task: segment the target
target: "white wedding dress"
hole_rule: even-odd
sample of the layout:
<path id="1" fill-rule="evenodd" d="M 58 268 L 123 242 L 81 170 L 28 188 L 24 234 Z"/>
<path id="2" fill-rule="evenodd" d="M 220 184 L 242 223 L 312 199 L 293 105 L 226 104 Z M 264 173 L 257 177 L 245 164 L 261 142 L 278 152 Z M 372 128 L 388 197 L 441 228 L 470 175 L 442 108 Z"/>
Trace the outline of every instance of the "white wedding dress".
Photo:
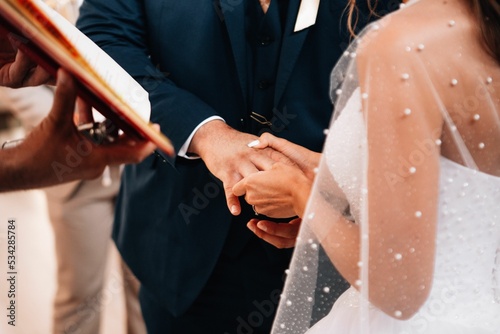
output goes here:
<path id="1" fill-rule="evenodd" d="M 332 72 L 332 98 L 335 104 L 335 112 L 303 220 L 274 325 L 272 334 L 500 334 L 500 67 L 498 61 L 487 52 L 481 38 L 481 32 L 466 0 L 420 0 L 368 27 L 352 44 Z M 333 265 L 353 285 L 331 306 L 339 285 L 330 271 Z"/>
<path id="2" fill-rule="evenodd" d="M 368 311 L 370 333 L 384 334 L 388 333 L 409 334 L 417 333 L 436 334 L 473 334 L 500 333 L 500 177 L 490 175 L 464 167 L 444 157 L 440 157 L 439 209 L 434 278 L 430 295 L 418 313 L 409 320 L 403 321 L 391 317 L 371 305 Z M 327 165 L 338 184 L 345 194 L 354 216 L 359 216 L 360 183 L 356 181 L 362 179 L 361 169 L 364 149 L 363 120 L 359 104 L 359 88 L 348 102 L 344 110 L 332 127 L 324 151 Z M 332 333 L 355 334 L 360 333 L 360 294 L 356 289 L 351 288 L 338 299 L 329 315 L 313 327 L 307 334 L 328 334 Z"/>

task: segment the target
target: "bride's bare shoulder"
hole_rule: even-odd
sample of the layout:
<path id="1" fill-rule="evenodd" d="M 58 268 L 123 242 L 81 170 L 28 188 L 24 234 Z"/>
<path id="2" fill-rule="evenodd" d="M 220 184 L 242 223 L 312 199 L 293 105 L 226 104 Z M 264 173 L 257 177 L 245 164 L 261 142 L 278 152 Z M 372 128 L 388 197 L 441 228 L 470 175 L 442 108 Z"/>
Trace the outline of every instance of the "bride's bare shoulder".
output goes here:
<path id="1" fill-rule="evenodd" d="M 455 40 L 460 36 L 472 36 L 476 33 L 472 18 L 464 0 L 412 0 L 400 10 L 383 18 L 370 26 L 360 38 L 358 44 L 358 54 L 368 56 L 380 55 L 386 57 L 401 57 L 412 51 L 421 51 L 425 48 L 444 50 L 451 41 Z"/>

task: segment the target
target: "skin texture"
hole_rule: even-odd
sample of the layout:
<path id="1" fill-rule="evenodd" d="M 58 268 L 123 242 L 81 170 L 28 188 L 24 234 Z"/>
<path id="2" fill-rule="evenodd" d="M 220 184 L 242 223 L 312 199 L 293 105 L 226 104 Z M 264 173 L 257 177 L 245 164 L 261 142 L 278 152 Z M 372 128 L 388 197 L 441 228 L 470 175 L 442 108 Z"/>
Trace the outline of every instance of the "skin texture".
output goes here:
<path id="1" fill-rule="evenodd" d="M 259 150 L 255 150 L 247 146 L 248 143 L 258 138 L 256 136 L 238 131 L 228 126 L 223 121 L 215 120 L 205 124 L 197 131 L 192 140 L 188 151 L 199 156 L 203 160 L 210 171 L 223 182 L 227 201 L 227 206 L 233 215 L 239 215 L 241 212 L 241 206 L 237 195 L 233 191 L 233 186 L 244 178 L 260 171 L 270 169 L 277 162 L 293 165 L 290 159 L 270 147 L 267 147 Z"/>
<path id="2" fill-rule="evenodd" d="M 236 184 L 231 191 L 237 196 L 245 196 L 246 201 L 253 206 L 256 211 L 269 217 L 280 218 L 298 216 L 299 218 L 293 219 L 287 224 L 255 219 L 251 220 L 247 225 L 251 231 L 264 240 L 279 248 L 293 248 L 300 226 L 301 220 L 311 189 L 315 174 L 314 170 L 318 165 L 321 154 L 309 150 L 282 139 L 265 132 L 260 138 L 249 145 L 255 150 L 270 148 L 281 153 L 294 162 L 294 166 L 281 163 L 275 163 L 269 169 L 250 175 Z"/>

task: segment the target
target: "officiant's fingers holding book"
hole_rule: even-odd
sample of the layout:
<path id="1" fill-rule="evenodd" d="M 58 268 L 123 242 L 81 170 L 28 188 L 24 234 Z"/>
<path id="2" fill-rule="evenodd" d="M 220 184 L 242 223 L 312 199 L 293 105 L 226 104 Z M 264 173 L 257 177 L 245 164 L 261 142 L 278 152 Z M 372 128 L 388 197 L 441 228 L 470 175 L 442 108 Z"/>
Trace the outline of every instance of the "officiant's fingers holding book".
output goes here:
<path id="1" fill-rule="evenodd" d="M 13 34 L 0 27 L 0 85 L 15 88 L 30 86 L 34 86 L 49 83 L 52 78 L 50 74 L 32 60 L 23 52 L 19 48 L 22 41 Z"/>
<path id="2" fill-rule="evenodd" d="M 133 141 L 125 136 L 119 138 L 112 143 L 97 145 L 85 137 L 75 126 L 73 119 L 77 96 L 74 79 L 64 70 L 59 70 L 57 78 L 57 87 L 55 92 L 54 103 L 49 114 L 26 138 L 22 143 L 15 147 L 0 151 L 0 191 L 7 191 L 43 187 L 54 185 L 79 179 L 91 179 L 101 175 L 106 166 L 139 162 L 152 153 L 155 148 L 154 144 L 144 141 Z"/>

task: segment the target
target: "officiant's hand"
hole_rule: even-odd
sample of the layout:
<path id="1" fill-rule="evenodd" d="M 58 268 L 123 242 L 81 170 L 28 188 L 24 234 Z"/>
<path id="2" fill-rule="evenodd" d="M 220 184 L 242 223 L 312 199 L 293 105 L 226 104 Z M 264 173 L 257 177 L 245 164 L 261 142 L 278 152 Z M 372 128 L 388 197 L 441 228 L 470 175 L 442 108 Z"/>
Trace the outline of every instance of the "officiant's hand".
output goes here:
<path id="1" fill-rule="evenodd" d="M 300 226 L 302 220 L 300 218 L 296 218 L 287 223 L 278 223 L 265 220 L 253 219 L 248 222 L 247 227 L 258 237 L 280 249 L 287 248 L 291 248 L 295 246 L 297 236 L 299 232 Z"/>
<path id="2" fill-rule="evenodd" d="M 92 179 L 100 176 L 106 166 L 131 163 L 138 163 L 151 154 L 155 148 L 154 144 L 144 141 L 133 141 L 125 136 L 120 137 L 112 143 L 97 145 L 87 139 L 83 134 L 79 132 L 73 121 L 76 97 L 76 88 L 74 79 L 66 72 L 61 69 L 58 73 L 57 84 L 52 108 L 48 116 L 36 127 L 30 133 L 22 143 L 15 147 L 0 152 L 5 158 L 4 164 L 9 167 L 9 176 L 0 185 L 0 191 L 4 191 L 34 188 L 49 186 L 80 179 Z M 80 112 L 91 113 L 91 107 L 84 103 L 79 103 L 81 108 L 86 109 Z"/>
<path id="3" fill-rule="evenodd" d="M 212 174 L 222 181 L 226 197 L 228 208 L 233 215 L 239 215 L 241 212 L 241 206 L 238 197 L 233 192 L 233 186 L 245 177 L 262 170 L 270 169 L 274 163 L 278 161 L 287 164 L 294 164 L 282 154 L 269 147 L 259 150 L 252 149 L 246 144 L 258 138 L 256 136 L 238 131 L 232 128 L 222 121 L 218 120 L 213 120 L 203 125 L 195 134 L 187 152 L 198 155 L 204 162 Z"/>
<path id="4" fill-rule="evenodd" d="M 49 73 L 35 63 L 23 52 L 18 47 L 23 43 L 20 38 L 0 27 L 0 85 L 15 88 L 30 86 L 35 86 L 43 84 L 53 83 L 52 78 Z"/>

